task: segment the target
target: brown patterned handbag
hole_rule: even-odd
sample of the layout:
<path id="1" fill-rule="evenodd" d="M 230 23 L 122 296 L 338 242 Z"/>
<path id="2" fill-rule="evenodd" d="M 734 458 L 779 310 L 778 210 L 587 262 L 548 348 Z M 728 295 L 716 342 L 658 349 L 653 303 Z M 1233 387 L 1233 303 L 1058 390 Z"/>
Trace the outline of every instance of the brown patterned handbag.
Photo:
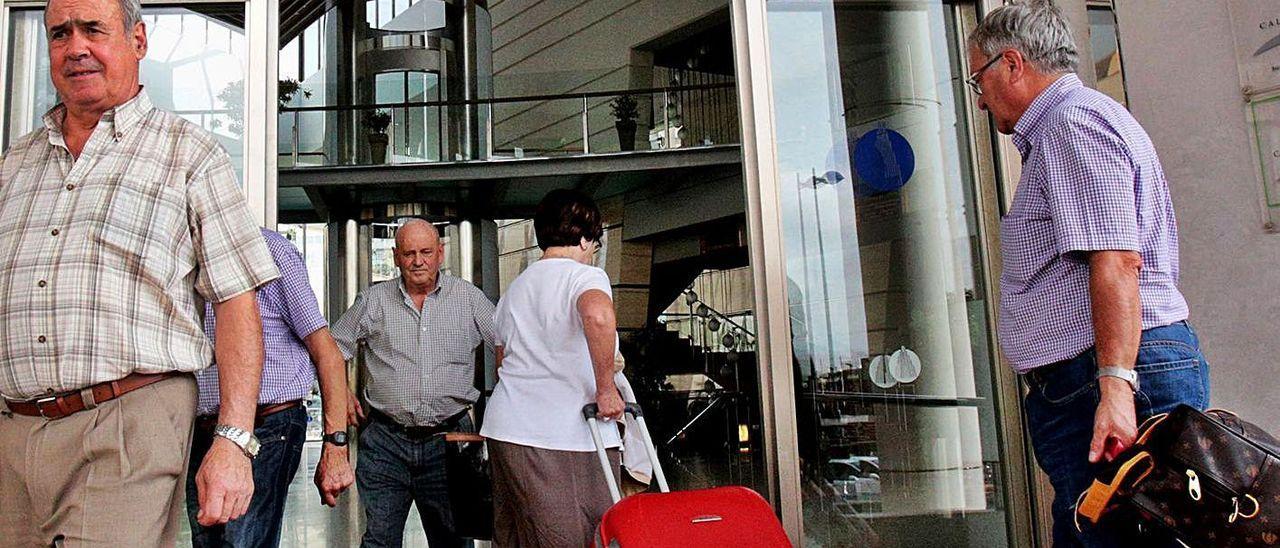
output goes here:
<path id="1" fill-rule="evenodd" d="M 1272 435 L 1224 410 L 1200 411 L 1184 404 L 1170 413 L 1151 417 L 1140 427 L 1137 442 L 1121 454 L 1079 498 L 1076 510 L 1077 528 L 1082 521 L 1093 524 L 1112 517 L 1137 515 L 1142 527 L 1161 530 L 1186 546 L 1226 547 L 1237 546 L 1280 546 L 1280 443 Z"/>

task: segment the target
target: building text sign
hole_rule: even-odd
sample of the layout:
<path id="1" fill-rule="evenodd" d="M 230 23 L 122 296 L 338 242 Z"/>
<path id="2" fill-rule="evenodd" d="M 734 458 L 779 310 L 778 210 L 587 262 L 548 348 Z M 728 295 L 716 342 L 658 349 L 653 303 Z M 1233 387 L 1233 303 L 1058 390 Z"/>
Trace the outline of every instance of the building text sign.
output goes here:
<path id="1" fill-rule="evenodd" d="M 1254 134 L 1259 155 L 1266 204 L 1268 208 L 1280 207 L 1280 94 L 1266 98 L 1253 100 L 1250 105 L 1254 124 Z"/>
<path id="2" fill-rule="evenodd" d="M 1230 5 L 1231 18 L 1233 22 L 1237 61 L 1241 72 L 1242 83 L 1247 90 L 1260 91 L 1280 87 L 1280 1 L 1272 0 L 1231 0 Z"/>

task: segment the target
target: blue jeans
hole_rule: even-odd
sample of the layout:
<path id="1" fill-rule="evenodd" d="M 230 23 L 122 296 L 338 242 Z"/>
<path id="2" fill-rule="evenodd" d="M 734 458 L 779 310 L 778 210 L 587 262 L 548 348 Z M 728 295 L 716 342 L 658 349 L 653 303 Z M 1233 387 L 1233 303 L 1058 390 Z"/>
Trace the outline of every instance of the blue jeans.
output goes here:
<path id="1" fill-rule="evenodd" d="M 365 509 L 366 527 L 361 546 L 367 548 L 402 547 L 405 525 L 411 504 L 416 504 L 430 548 L 462 548 L 464 541 L 455 534 L 446 475 L 445 442 L 442 436 L 419 438 L 412 437 L 375 418 L 360 433 L 356 477 L 359 494 Z M 457 430 L 469 432 L 472 428 L 470 418 L 464 417 Z"/>
<path id="2" fill-rule="evenodd" d="M 262 547 L 273 548 L 279 545 L 282 518 L 289 487 L 299 467 L 306 433 L 307 415 L 305 409 L 300 406 L 266 416 L 254 431 L 262 446 L 252 465 L 254 492 L 246 515 L 221 526 L 203 527 L 196 522 L 199 509 L 195 476 L 213 440 L 212 431 L 197 428 L 193 438 L 190 464 L 187 478 L 186 503 L 194 548 L 249 547 Z"/>
<path id="3" fill-rule="evenodd" d="M 1077 357 L 1033 370 L 1024 375 L 1030 388 L 1024 400 L 1028 431 L 1040 467 L 1046 472 L 1055 491 L 1052 507 L 1054 547 L 1084 546 L 1089 548 L 1128 545 L 1153 546 L 1152 539 L 1139 541 L 1132 538 L 1129 527 L 1086 528 L 1082 534 L 1077 532 L 1074 523 L 1074 506 L 1079 495 L 1090 485 L 1098 468 L 1087 460 L 1093 430 L 1094 418 L 1100 395 L 1095 375 L 1097 369 L 1095 349 L 1090 349 Z M 1185 322 L 1149 329 L 1142 332 L 1136 365 L 1141 390 L 1134 396 L 1138 424 L 1152 415 L 1168 412 L 1183 403 L 1203 410 L 1209 402 L 1209 366 L 1199 348 L 1199 341 L 1193 329 Z"/>

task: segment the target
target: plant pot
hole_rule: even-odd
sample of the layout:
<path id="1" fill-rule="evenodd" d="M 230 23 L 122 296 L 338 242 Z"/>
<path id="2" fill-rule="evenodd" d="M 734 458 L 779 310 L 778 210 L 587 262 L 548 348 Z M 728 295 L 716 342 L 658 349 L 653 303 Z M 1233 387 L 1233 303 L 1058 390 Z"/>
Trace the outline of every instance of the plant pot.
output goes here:
<path id="1" fill-rule="evenodd" d="M 619 120 L 614 123 L 618 134 L 620 151 L 635 151 L 635 140 L 637 125 L 634 120 Z"/>
<path id="2" fill-rule="evenodd" d="M 387 150 L 389 142 L 389 138 L 387 134 L 383 133 L 369 133 L 367 137 L 370 147 L 370 153 L 371 163 L 378 164 L 386 162 Z"/>

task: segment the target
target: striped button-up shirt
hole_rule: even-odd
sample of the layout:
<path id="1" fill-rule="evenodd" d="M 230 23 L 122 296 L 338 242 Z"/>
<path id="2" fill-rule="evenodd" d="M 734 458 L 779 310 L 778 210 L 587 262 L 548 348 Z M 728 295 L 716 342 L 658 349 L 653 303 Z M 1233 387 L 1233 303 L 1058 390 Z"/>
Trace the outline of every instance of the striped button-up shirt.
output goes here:
<path id="1" fill-rule="evenodd" d="M 144 91 L 131 100 L 103 114 L 78 158 L 71 157 L 60 128 L 67 109 L 59 104 L 44 117 L 44 127 L 17 140 L 0 160 L 0 394 L 9 399 L 24 399 L 75 390 L 140 372 L 197 371 L 212 363 L 212 348 L 202 329 L 204 301 L 221 302 L 273 280 L 278 274 L 248 209 L 228 157 L 211 135 L 173 114 L 154 108 Z"/>
<path id="2" fill-rule="evenodd" d="M 1001 222 L 1002 273 L 999 332 L 1002 348 L 1015 369 L 1021 372 L 1077 356 L 1095 344 L 1090 303 L 1087 252 L 1106 250 L 1138 251 L 1143 262 L 1138 280 L 1143 329 L 1167 325 L 1187 318 L 1189 308 L 1177 287 L 1179 273 L 1177 227 L 1165 177 L 1150 138 L 1128 111 L 1106 95 L 1085 87 L 1074 74 L 1063 76 L 1038 96 L 1015 125 L 1013 139 L 1023 158 L 1023 171 L 1011 208 Z"/>
<path id="3" fill-rule="evenodd" d="M 328 325 L 322 313 L 310 284 L 304 259 L 296 247 L 282 235 L 264 228 L 261 233 L 280 272 L 280 277 L 259 289 L 257 293 L 257 301 L 262 323 L 265 358 L 261 380 L 258 405 L 266 405 L 288 402 L 302 399 L 309 395 L 315 378 L 315 366 L 303 339 Z M 219 411 L 220 397 L 217 363 L 197 374 L 199 394 L 197 413 L 201 415 L 213 415 Z M 206 309 L 205 331 L 210 340 L 214 340 L 216 319 L 211 306 Z"/>
<path id="4" fill-rule="evenodd" d="M 404 426 L 429 426 L 438 424 L 474 403 L 480 394 L 475 386 L 475 352 L 482 343 L 491 351 L 495 345 L 494 305 L 477 287 L 441 272 L 436 290 L 428 295 L 420 312 L 399 278 L 375 284 L 357 296 L 354 303 L 332 327 L 332 334 L 348 360 L 363 346 L 365 395 L 370 405 Z"/>

